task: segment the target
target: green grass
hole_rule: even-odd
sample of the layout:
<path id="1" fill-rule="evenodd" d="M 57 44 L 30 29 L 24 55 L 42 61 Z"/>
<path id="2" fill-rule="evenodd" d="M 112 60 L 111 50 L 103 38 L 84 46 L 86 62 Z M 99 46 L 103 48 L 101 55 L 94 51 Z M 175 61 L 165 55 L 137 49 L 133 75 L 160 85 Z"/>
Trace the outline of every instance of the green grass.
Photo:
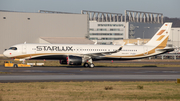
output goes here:
<path id="1" fill-rule="evenodd" d="M 110 82 L 106 81 L 102 82 L 92 82 L 87 81 L 83 82 L 41 82 L 19 83 L 0 83 L 0 101 L 18 100 L 19 101 L 50 101 L 103 101 L 117 101 L 121 100 L 130 101 L 178 101 L 180 100 L 180 84 L 176 84 L 175 81 L 171 81 L 149 82 L 120 82 L 122 81 L 116 82 Z M 142 88 L 137 88 L 140 86 Z"/>
<path id="2" fill-rule="evenodd" d="M 0 74 L 12 74 L 9 72 L 0 72 Z"/>

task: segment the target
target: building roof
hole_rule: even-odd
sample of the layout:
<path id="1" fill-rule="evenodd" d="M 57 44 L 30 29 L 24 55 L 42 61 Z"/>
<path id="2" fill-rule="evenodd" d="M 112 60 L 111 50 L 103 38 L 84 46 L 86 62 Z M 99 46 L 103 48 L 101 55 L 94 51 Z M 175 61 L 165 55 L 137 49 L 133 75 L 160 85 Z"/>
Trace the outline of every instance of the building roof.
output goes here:
<path id="1" fill-rule="evenodd" d="M 57 44 L 94 44 L 94 42 L 90 40 L 86 39 L 88 38 L 80 37 L 41 37 L 41 39 L 47 41 L 48 43 Z"/>

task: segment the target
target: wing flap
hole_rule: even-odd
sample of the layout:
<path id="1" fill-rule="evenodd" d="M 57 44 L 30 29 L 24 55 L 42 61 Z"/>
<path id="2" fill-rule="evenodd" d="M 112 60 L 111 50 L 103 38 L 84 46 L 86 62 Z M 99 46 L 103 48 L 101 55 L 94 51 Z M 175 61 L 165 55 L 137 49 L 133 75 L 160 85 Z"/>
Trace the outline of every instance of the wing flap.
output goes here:
<path id="1" fill-rule="evenodd" d="M 114 51 L 103 52 L 97 53 L 93 53 L 83 54 L 81 55 L 85 55 L 93 57 L 102 56 L 109 55 L 113 53 L 117 53 L 117 52 L 121 51 L 125 43 L 125 41 L 118 49 Z"/>

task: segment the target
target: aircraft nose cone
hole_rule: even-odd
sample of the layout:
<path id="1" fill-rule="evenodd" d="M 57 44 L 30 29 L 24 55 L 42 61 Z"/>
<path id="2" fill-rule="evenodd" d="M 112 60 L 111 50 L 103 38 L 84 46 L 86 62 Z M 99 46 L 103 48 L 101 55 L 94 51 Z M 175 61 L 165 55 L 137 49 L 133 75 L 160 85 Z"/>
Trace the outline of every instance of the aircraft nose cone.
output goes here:
<path id="1" fill-rule="evenodd" d="M 5 52 L 4 50 L 3 55 L 7 57 L 9 56 L 9 53 L 6 51 Z"/>

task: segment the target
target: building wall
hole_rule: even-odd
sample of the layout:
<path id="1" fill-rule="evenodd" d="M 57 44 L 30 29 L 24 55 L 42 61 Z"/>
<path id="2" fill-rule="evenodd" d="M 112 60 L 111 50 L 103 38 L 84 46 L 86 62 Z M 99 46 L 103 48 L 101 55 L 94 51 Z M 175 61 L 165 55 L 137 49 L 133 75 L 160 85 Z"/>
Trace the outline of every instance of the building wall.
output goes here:
<path id="1" fill-rule="evenodd" d="M 87 29 L 88 23 L 88 15 L 86 14 L 60 14 L 54 13 L 56 14 L 48 13 L 32 13 L 12 12 L 0 12 L 0 36 L 1 34 L 0 41 L 0 53 L 1 55 L 4 50 L 4 49 L 8 48 L 13 45 L 16 44 L 27 42 L 28 43 L 39 43 L 39 38 L 42 37 L 86 37 L 84 36 L 88 34 L 88 27 Z"/>
<path id="2" fill-rule="evenodd" d="M 122 45 L 123 43 L 126 45 L 142 45 L 147 43 L 150 39 L 123 39 L 125 40 L 120 40 L 114 41 L 113 45 L 114 44 L 118 44 Z M 126 43 L 124 43 L 124 42 L 125 42 Z"/>
<path id="3" fill-rule="evenodd" d="M 168 44 L 169 46 L 173 46 L 175 48 L 180 47 L 180 27 L 178 28 L 171 28 L 171 32 L 169 37 Z"/>
<path id="4" fill-rule="evenodd" d="M 100 44 L 112 44 L 114 40 L 121 40 L 125 39 L 125 29 L 126 23 L 124 22 L 104 22 L 90 21 L 89 24 L 89 39 L 92 40 L 96 41 L 97 39 L 97 43 Z"/>
<path id="5" fill-rule="evenodd" d="M 159 23 L 143 23 L 133 22 L 129 22 L 129 32 L 128 36 L 129 34 L 129 39 L 134 39 L 139 38 L 144 39 L 142 38 L 147 39 L 151 39 L 154 35 L 161 27 L 163 24 Z M 143 34 L 144 32 L 144 36 Z"/>
<path id="6" fill-rule="evenodd" d="M 163 24 L 157 23 L 148 23 L 130 22 L 104 22 L 90 21 L 89 24 L 89 39 L 92 40 L 96 41 L 96 39 L 99 44 L 104 43 L 108 44 L 114 42 L 112 41 L 127 39 L 134 39 L 138 38 L 145 39 L 149 39 L 153 37 L 153 36 L 159 29 L 162 25 Z M 120 29 L 117 31 L 111 31 L 111 29 Z M 103 35 L 104 33 L 106 34 L 110 33 L 113 35 Z M 121 26 L 109 26 L 111 25 L 123 25 Z M 118 33 L 122 35 L 114 35 L 114 33 Z M 100 25 L 107 25 L 105 26 L 98 26 Z M 99 29 L 104 29 L 102 30 L 97 30 Z M 143 34 L 144 32 L 144 36 Z M 111 39 L 108 39 L 109 38 Z"/>

